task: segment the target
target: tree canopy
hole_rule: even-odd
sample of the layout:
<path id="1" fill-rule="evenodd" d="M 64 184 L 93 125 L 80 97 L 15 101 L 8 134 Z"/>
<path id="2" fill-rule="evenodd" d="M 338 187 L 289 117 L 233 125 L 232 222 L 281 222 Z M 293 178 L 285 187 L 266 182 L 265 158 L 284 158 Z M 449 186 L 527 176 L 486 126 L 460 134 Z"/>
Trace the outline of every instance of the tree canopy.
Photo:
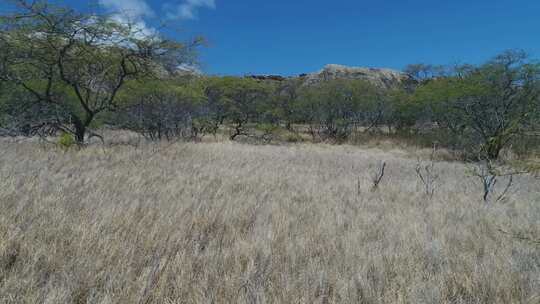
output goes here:
<path id="1" fill-rule="evenodd" d="M 49 117 L 42 117 L 34 122 L 27 121 L 31 129 L 39 130 L 45 128 L 56 129 L 73 134 L 79 143 L 83 143 L 89 127 L 99 113 L 116 109 L 117 94 L 127 80 L 161 73 L 167 67 L 160 63 L 178 65 L 182 63 L 181 51 L 187 48 L 186 45 L 155 35 L 143 33 L 131 24 L 117 22 L 105 15 L 87 14 L 78 12 L 70 8 L 53 6 L 41 1 L 29 3 L 21 0 L 17 2 L 17 12 L 0 18 L 0 44 L 1 80 L 15 85 L 24 91 L 30 106 L 26 109 L 33 112 L 35 107 L 48 109 Z"/>

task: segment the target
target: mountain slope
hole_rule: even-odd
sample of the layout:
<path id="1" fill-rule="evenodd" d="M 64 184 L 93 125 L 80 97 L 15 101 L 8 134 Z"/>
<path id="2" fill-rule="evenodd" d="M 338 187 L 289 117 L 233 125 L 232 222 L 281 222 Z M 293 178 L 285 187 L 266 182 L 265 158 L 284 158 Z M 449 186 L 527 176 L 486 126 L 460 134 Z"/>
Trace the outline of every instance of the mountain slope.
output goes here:
<path id="1" fill-rule="evenodd" d="M 395 70 L 389 69 L 366 68 L 360 67 L 351 67 L 334 64 L 329 64 L 319 71 L 314 73 L 306 74 L 299 76 L 305 79 L 305 83 L 309 85 L 316 84 L 325 81 L 337 79 L 359 79 L 368 81 L 378 86 L 385 88 L 390 88 L 412 81 L 411 77 L 404 73 Z"/>

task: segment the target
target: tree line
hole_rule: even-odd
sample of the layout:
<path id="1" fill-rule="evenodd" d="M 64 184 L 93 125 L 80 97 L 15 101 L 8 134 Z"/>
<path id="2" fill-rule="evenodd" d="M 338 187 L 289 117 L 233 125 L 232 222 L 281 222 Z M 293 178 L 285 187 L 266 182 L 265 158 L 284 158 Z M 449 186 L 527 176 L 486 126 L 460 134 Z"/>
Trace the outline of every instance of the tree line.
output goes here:
<path id="1" fill-rule="evenodd" d="M 338 79 L 308 85 L 301 77 L 270 79 L 255 77 L 213 77 L 178 73 L 178 67 L 194 60 L 193 51 L 200 41 L 180 42 L 157 33 L 147 33 L 133 25 L 117 22 L 105 15 L 87 14 L 68 8 L 49 5 L 45 2 L 26 2 L 16 1 L 16 12 L 0 17 L 0 133 L 5 135 L 50 136 L 67 133 L 81 146 L 91 137 L 100 137 L 98 130 L 102 125 L 134 131 L 151 140 L 170 140 L 180 138 L 196 140 L 205 135 L 226 132 L 231 141 L 246 136 L 270 136 L 277 130 L 288 132 L 293 140 L 298 133 L 308 134 L 315 141 L 345 142 L 358 134 L 383 134 L 395 136 L 412 136 L 435 140 L 451 148 L 465 150 L 489 159 L 497 159 L 503 149 L 538 136 L 540 121 L 540 65 L 522 51 L 507 51 L 482 64 L 465 64 L 453 66 L 411 65 L 404 70 L 411 80 L 386 89 L 364 80 Z"/>

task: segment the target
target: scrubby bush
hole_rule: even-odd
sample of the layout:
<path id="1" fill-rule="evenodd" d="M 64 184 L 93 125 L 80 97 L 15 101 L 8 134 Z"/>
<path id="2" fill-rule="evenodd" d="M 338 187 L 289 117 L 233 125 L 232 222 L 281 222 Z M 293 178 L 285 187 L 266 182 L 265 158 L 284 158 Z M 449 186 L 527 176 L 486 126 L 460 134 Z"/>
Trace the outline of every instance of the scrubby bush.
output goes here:
<path id="1" fill-rule="evenodd" d="M 62 133 L 57 142 L 58 146 L 66 150 L 71 148 L 76 145 L 76 142 L 73 136 L 74 135 L 72 135 L 68 133 Z"/>

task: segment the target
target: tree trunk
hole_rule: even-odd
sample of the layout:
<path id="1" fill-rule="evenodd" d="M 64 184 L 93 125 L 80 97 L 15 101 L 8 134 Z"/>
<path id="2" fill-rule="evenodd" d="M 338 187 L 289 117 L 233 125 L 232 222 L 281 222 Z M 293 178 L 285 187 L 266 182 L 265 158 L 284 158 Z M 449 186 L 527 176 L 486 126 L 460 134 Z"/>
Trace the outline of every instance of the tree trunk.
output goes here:
<path id="1" fill-rule="evenodd" d="M 494 160 L 498 159 L 500 155 L 500 151 L 502 150 L 502 146 L 500 144 L 496 143 L 491 143 L 486 147 L 486 151 L 488 159 L 493 160 Z"/>
<path id="2" fill-rule="evenodd" d="M 78 145 L 83 145 L 84 143 L 86 132 L 86 125 L 82 123 L 83 122 L 79 119 L 75 117 L 71 118 L 73 119 L 75 130 L 75 139 Z"/>
<path id="3" fill-rule="evenodd" d="M 287 121 L 286 124 L 285 129 L 286 127 L 286 130 L 290 131 L 294 131 L 292 129 L 292 123 L 289 121 Z"/>
<path id="4" fill-rule="evenodd" d="M 235 132 L 230 136 L 230 140 L 234 141 L 236 137 L 242 134 L 242 128 L 243 122 L 237 120 L 235 128 Z"/>

